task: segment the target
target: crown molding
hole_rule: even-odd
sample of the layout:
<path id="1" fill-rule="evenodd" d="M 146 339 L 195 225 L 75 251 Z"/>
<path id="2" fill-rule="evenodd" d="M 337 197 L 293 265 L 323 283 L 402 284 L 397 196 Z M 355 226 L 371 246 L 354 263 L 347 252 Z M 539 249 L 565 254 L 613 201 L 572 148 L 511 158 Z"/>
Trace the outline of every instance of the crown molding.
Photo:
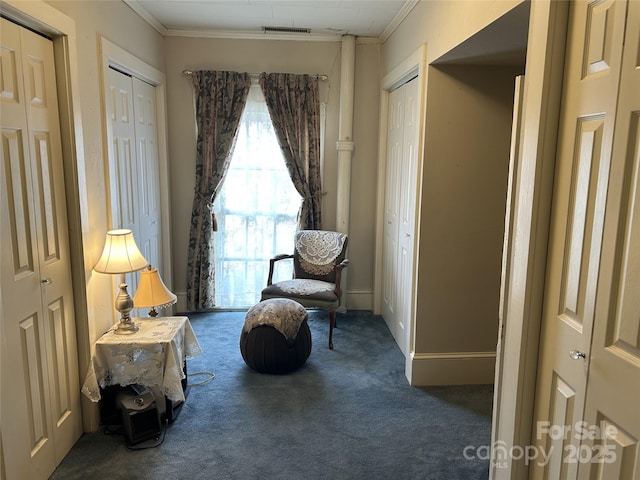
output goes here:
<path id="1" fill-rule="evenodd" d="M 421 0 L 406 0 L 400 10 L 395 16 L 389 23 L 380 36 L 380 42 L 383 43 L 387 40 L 396 29 L 408 15 L 411 11 Z"/>
<path id="2" fill-rule="evenodd" d="M 243 31 L 215 30 L 166 30 L 165 36 L 176 37 L 210 38 L 231 39 L 260 40 L 275 40 L 298 41 L 311 41 L 340 42 L 342 34 L 322 34 L 272 33 Z"/>
<path id="3" fill-rule="evenodd" d="M 167 29 L 152 15 L 136 0 L 123 0 L 123 2 L 131 8 L 135 12 L 144 20 L 163 36 L 167 36 Z"/>
<path id="4" fill-rule="evenodd" d="M 308 34 L 286 33 L 273 33 L 242 31 L 214 30 L 188 30 L 168 29 L 146 10 L 138 0 L 123 0 L 124 3 L 164 37 L 220 38 L 227 39 L 270 40 L 339 42 L 345 33 L 313 33 Z M 405 0 L 401 9 L 394 17 L 379 37 L 357 36 L 357 43 L 362 44 L 374 44 L 383 43 L 401 23 L 420 0 Z"/>

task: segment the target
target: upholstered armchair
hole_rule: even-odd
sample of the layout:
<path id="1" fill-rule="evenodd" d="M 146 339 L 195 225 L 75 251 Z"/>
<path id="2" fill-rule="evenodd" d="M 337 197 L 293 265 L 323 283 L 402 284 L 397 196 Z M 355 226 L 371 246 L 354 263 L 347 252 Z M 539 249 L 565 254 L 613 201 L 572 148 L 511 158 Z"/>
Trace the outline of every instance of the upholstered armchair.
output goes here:
<path id="1" fill-rule="evenodd" d="M 345 234 L 330 231 L 314 230 L 304 230 L 296 233 L 293 254 L 280 254 L 271 259 L 267 284 L 266 288 L 262 290 L 261 300 L 276 298 L 288 298 L 296 301 L 306 308 L 320 308 L 328 311 L 330 323 L 329 336 L 329 348 L 333 349 L 332 335 L 336 322 L 336 311 L 341 302 L 341 271 L 349 265 L 346 253 L 348 239 Z M 277 261 L 293 258 L 293 279 L 273 283 L 274 266 Z"/>

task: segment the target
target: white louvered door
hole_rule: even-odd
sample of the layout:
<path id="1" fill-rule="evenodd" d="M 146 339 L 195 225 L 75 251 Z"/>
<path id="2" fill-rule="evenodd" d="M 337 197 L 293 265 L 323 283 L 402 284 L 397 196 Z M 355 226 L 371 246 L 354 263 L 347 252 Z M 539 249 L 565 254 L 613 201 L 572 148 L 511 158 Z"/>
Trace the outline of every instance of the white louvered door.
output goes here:
<path id="1" fill-rule="evenodd" d="M 2 18 L 1 50 L 2 72 L 1 113 L 2 145 L 0 167 L 0 237 L 2 241 L 0 279 L 2 292 L 1 323 L 3 342 L 2 353 L 1 402 L 3 464 L 8 478 L 47 479 L 81 434 L 80 389 L 79 385 L 74 311 L 63 173 L 63 162 L 59 131 L 53 48 L 51 41 Z"/>

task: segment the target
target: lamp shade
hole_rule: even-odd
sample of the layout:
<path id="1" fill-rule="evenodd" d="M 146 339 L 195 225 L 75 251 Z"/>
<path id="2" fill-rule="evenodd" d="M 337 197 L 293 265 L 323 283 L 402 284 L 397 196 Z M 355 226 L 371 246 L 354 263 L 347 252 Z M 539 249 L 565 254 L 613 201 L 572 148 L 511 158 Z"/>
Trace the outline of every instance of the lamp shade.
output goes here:
<path id="1" fill-rule="evenodd" d="M 148 262 L 141 253 L 136 244 L 131 230 L 127 229 L 112 230 L 107 232 L 103 253 L 94 268 L 97 273 L 122 274 L 139 270 L 147 266 Z"/>
<path id="2" fill-rule="evenodd" d="M 143 308 L 164 307 L 176 303 L 177 299 L 176 295 L 171 292 L 164 284 L 156 268 L 149 267 L 141 272 L 140 279 L 138 288 L 134 296 L 134 304 L 135 308 Z"/>

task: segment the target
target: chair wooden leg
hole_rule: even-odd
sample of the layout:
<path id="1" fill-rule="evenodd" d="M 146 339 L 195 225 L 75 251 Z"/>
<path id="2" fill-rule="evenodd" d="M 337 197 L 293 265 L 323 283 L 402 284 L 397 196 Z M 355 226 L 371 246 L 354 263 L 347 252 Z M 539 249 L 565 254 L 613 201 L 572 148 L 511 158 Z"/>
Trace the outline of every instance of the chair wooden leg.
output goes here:
<path id="1" fill-rule="evenodd" d="M 329 337 L 329 348 L 333 350 L 333 342 L 332 340 L 333 330 L 336 324 L 336 311 L 337 310 L 333 309 L 329 311 L 330 326 Z"/>

